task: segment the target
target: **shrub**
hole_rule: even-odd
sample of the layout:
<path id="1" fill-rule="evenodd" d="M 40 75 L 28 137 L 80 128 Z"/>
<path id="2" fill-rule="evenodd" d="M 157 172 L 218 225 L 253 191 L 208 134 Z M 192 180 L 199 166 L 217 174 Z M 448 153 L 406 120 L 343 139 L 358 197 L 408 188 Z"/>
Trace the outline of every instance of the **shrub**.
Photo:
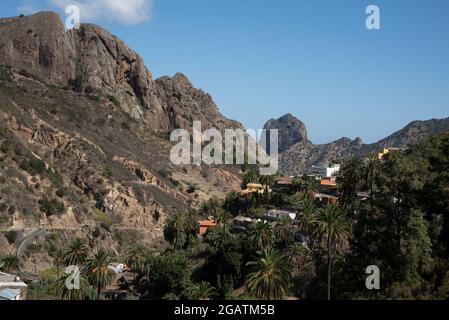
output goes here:
<path id="1" fill-rule="evenodd" d="M 51 216 L 57 214 L 61 214 L 64 212 L 65 208 L 64 204 L 55 199 L 48 200 L 47 198 L 44 198 L 38 201 L 38 202 L 40 206 L 40 210 L 45 213 L 46 213 L 47 216 Z"/>
<path id="2" fill-rule="evenodd" d="M 85 93 L 90 95 L 91 94 L 95 92 L 95 89 L 93 87 L 89 86 L 88 85 L 85 89 Z"/>
<path id="3" fill-rule="evenodd" d="M 30 78 L 31 76 L 31 75 L 28 71 L 24 69 L 20 69 L 18 72 L 18 74 L 19 74 L 25 77 Z"/>
<path id="4" fill-rule="evenodd" d="M 171 177 L 169 179 L 172 184 L 176 187 L 180 186 L 180 182 L 177 180 Z"/>
<path id="5" fill-rule="evenodd" d="M 82 92 L 83 90 L 83 80 L 82 76 L 78 76 L 74 79 L 69 79 L 68 82 L 68 87 L 72 90 L 76 92 Z"/>
<path id="6" fill-rule="evenodd" d="M 163 178 L 168 178 L 168 177 L 170 173 L 167 169 L 163 168 L 161 169 L 160 169 L 157 171 L 159 175 Z"/>
<path id="7" fill-rule="evenodd" d="M 121 123 L 122 128 L 127 130 L 131 129 L 130 125 L 128 124 L 130 123 L 128 123 L 124 121 L 124 122 Z"/>
<path id="8" fill-rule="evenodd" d="M 121 107 L 121 104 L 119 100 L 114 96 L 110 96 L 108 97 L 110 102 L 112 103 L 117 107 Z"/>
<path id="9" fill-rule="evenodd" d="M 63 188 L 61 188 L 56 191 L 56 195 L 60 198 L 64 198 L 62 197 L 66 196 L 67 193 L 65 189 Z"/>
<path id="10" fill-rule="evenodd" d="M 33 175 L 38 174 L 43 174 L 46 170 L 46 166 L 44 162 L 42 160 L 38 159 L 33 159 L 31 160 L 25 160 L 20 164 L 20 168 L 28 172 Z"/>
<path id="11" fill-rule="evenodd" d="M 88 98 L 93 101 L 97 102 L 100 101 L 100 97 L 96 95 L 89 95 Z"/>
<path id="12" fill-rule="evenodd" d="M 18 235 L 17 232 L 17 231 L 12 230 L 10 231 L 5 232 L 5 237 L 7 240 L 9 244 L 13 244 L 16 240 Z"/>
<path id="13" fill-rule="evenodd" d="M 14 214 L 16 211 L 16 207 L 13 205 L 9 207 L 8 212 L 10 215 Z"/>
<path id="14" fill-rule="evenodd" d="M 196 190 L 195 186 L 191 185 L 189 185 L 186 191 L 189 193 L 194 193 Z"/>

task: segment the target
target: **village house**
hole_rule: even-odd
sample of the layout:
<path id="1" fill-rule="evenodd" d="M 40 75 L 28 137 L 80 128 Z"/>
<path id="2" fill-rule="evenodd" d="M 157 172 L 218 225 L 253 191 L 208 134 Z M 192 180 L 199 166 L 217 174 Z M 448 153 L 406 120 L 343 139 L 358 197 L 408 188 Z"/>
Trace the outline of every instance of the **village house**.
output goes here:
<path id="1" fill-rule="evenodd" d="M 283 210 L 278 210 L 272 209 L 274 210 L 269 210 L 265 215 L 266 218 L 270 220 L 278 220 L 285 217 L 289 218 L 292 220 L 294 220 L 295 219 L 297 214 L 294 212 Z"/>
<path id="2" fill-rule="evenodd" d="M 336 176 L 340 170 L 340 164 L 335 163 L 331 163 L 328 167 L 316 166 L 312 166 L 310 170 L 310 174 L 314 176 L 318 179 L 328 178 Z"/>
<path id="3" fill-rule="evenodd" d="M 6 273 L 0 272 L 0 300 L 26 300 L 27 286 L 18 276 L 12 275 Z"/>
<path id="4" fill-rule="evenodd" d="M 237 215 L 233 220 L 233 225 L 234 229 L 247 231 L 250 227 L 254 220 L 248 217 L 243 216 L 241 215 Z"/>
<path id="5" fill-rule="evenodd" d="M 377 155 L 379 160 L 383 159 L 385 155 L 389 154 L 389 153 L 402 150 L 401 148 L 384 148 L 380 151 L 379 151 Z"/>
<path id="6" fill-rule="evenodd" d="M 199 224 L 198 232 L 196 233 L 201 236 L 207 233 L 208 229 L 212 227 L 216 227 L 217 225 L 217 223 L 213 220 L 202 220 L 198 222 Z"/>
<path id="7" fill-rule="evenodd" d="M 253 183 L 248 183 L 245 189 L 240 192 L 240 195 L 244 196 L 249 195 L 254 193 L 258 193 L 261 194 L 265 191 L 266 187 L 261 184 Z"/>

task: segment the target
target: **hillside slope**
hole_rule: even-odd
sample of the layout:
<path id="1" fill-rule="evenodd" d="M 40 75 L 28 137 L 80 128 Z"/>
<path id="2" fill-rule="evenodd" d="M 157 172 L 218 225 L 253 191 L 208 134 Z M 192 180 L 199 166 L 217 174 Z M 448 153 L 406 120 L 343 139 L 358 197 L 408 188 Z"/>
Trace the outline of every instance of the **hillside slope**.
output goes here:
<path id="1" fill-rule="evenodd" d="M 203 127 L 242 128 L 241 124 L 221 115 L 211 96 L 197 88 L 182 74 L 153 80 L 142 59 L 121 41 L 102 28 L 90 24 L 82 25 L 80 29 L 66 32 L 58 15 L 50 12 L 43 12 L 31 16 L 0 19 L 0 155 L 0 229 L 37 228 L 70 228 L 85 225 L 107 228 L 141 230 L 148 239 L 160 237 L 167 214 L 175 210 L 185 210 L 212 196 L 222 196 L 239 187 L 241 173 L 237 167 L 173 166 L 168 158 L 173 143 L 168 140 L 172 129 L 181 127 L 189 130 L 194 120 L 201 120 Z"/>

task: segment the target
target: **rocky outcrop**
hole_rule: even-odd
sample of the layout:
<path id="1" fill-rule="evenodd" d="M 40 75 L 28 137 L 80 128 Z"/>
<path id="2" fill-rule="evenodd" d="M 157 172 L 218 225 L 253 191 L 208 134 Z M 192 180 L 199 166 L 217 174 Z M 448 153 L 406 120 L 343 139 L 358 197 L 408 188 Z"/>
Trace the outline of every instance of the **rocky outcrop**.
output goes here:
<path id="1" fill-rule="evenodd" d="M 264 129 L 268 130 L 273 129 L 278 129 L 278 149 L 279 153 L 283 152 L 295 144 L 300 143 L 309 144 L 306 127 L 302 122 L 289 113 L 277 119 L 271 119 L 264 125 Z M 262 136 L 262 141 L 266 141 L 265 140 Z M 268 145 L 269 141 L 264 142 Z"/>
<path id="2" fill-rule="evenodd" d="M 58 15 L 51 12 L 43 12 L 38 14 L 27 17 L 19 17 L 0 19 L 0 48 L 1 64 L 11 65 L 20 68 L 52 84 L 66 85 L 68 80 L 75 77 L 76 66 L 74 58 L 74 51 L 70 41 L 70 36 L 65 32 L 64 27 Z"/>
<path id="3" fill-rule="evenodd" d="M 0 19 L 0 53 L 3 58 L 0 63 L 19 68 L 49 84 L 65 86 L 71 81 L 78 80 L 77 84 L 90 91 L 97 90 L 112 97 L 118 106 L 131 117 L 145 123 L 153 132 L 166 132 L 176 127 L 191 128 L 193 120 L 201 120 L 205 127 L 216 126 L 220 128 L 225 126 L 242 127 L 239 123 L 227 119 L 221 115 L 211 96 L 198 89 L 195 89 L 187 78 L 179 73 L 172 77 L 163 77 L 154 82 L 151 73 L 146 67 L 142 58 L 119 39 L 100 27 L 92 24 L 82 24 L 79 29 L 73 29 L 66 32 L 59 16 L 51 12 L 42 12 L 31 16 Z"/>
<path id="4" fill-rule="evenodd" d="M 239 128 L 243 129 L 242 125 L 236 121 L 230 120 L 222 116 L 218 108 L 210 95 L 199 89 L 194 88 L 189 79 L 183 73 L 178 73 L 171 77 L 165 76 L 156 80 L 157 95 L 162 106 L 165 111 L 169 124 L 170 129 L 181 128 L 191 128 L 193 121 L 201 121 L 202 129 L 207 129 L 212 127 L 220 129 L 229 128 Z"/>

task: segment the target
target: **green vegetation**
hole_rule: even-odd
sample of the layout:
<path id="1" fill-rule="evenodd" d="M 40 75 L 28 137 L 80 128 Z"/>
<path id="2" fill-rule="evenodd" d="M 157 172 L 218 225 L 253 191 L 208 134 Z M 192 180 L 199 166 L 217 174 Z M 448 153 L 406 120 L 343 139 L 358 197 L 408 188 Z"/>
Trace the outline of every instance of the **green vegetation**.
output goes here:
<path id="1" fill-rule="evenodd" d="M 130 130 L 131 128 L 130 124 L 128 122 L 124 121 L 121 123 L 121 127 L 126 130 Z"/>
<path id="2" fill-rule="evenodd" d="M 121 107 L 121 103 L 120 102 L 117 98 L 118 97 L 113 96 L 109 96 L 108 98 L 111 103 L 115 105 L 115 106 L 119 108 Z"/>
<path id="3" fill-rule="evenodd" d="M 165 221 L 164 234 L 168 247 L 155 251 L 136 243 L 139 237 L 135 235 L 125 242 L 129 247 L 121 261 L 125 261 L 133 275 L 132 279 L 122 280 L 119 285 L 130 294 L 145 299 L 284 299 L 288 298 L 307 299 L 449 299 L 449 173 L 449 132 L 432 138 L 405 151 L 392 152 L 380 160 L 374 157 L 345 159 L 337 179 L 337 188 L 332 190 L 340 201 L 330 204 L 316 200 L 315 195 L 323 187 L 308 177 L 296 177 L 290 187 L 266 188 L 243 201 L 235 192 L 222 199 L 212 198 L 201 205 L 198 210 L 178 211 L 169 215 Z M 113 254 L 102 249 L 92 250 L 78 238 L 70 242 L 66 248 L 51 252 L 58 276 L 53 276 L 56 285 L 53 293 L 64 299 L 103 299 L 102 291 L 116 279 L 107 267 L 113 260 Z M 61 276 L 59 271 L 63 265 L 81 265 L 81 290 L 69 293 L 62 285 L 65 275 Z M 381 288 L 370 291 L 365 288 L 366 268 L 371 265 L 379 266 L 381 273 Z M 249 168 L 245 174 L 244 181 L 272 186 L 276 176 L 260 177 L 254 168 Z M 293 221 L 288 217 L 268 219 L 264 214 L 271 209 L 290 209 L 298 213 Z M 232 219 L 238 215 L 256 218 L 245 227 L 236 228 Z M 199 221 L 213 216 L 213 223 L 205 233 L 199 236 Z M 17 269 L 21 266 L 11 259 L 7 268 Z"/>
<path id="4" fill-rule="evenodd" d="M 79 93 L 83 91 L 83 80 L 82 76 L 77 76 L 76 78 L 68 80 L 68 87 L 69 89 Z"/>
<path id="5" fill-rule="evenodd" d="M 46 198 L 44 198 L 38 201 L 40 207 L 38 208 L 48 216 L 56 215 L 57 214 L 61 214 L 65 211 L 65 207 L 63 203 L 55 199 L 50 200 Z"/>
<path id="6" fill-rule="evenodd" d="M 13 254 L 9 255 L 0 257 L 0 271 L 7 273 L 12 273 L 21 271 L 23 265 L 19 258 Z"/>
<path id="7" fill-rule="evenodd" d="M 30 160 L 25 160 L 20 164 L 20 168 L 28 172 L 33 175 L 42 174 L 47 171 L 45 163 L 42 160 L 35 158 Z"/>

